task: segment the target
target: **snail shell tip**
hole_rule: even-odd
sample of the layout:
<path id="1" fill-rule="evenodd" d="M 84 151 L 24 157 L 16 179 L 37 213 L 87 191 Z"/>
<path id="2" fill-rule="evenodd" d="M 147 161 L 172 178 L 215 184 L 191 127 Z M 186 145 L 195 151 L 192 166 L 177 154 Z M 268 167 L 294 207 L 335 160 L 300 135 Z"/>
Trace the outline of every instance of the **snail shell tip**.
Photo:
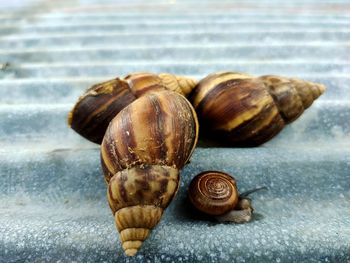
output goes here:
<path id="1" fill-rule="evenodd" d="M 73 113 L 71 110 L 68 114 L 67 122 L 69 127 L 71 127 L 73 119 Z"/>
<path id="2" fill-rule="evenodd" d="M 149 236 L 150 230 L 154 228 L 158 223 L 163 213 L 163 209 L 159 207 L 148 205 L 143 206 L 141 205 L 132 206 L 123 208 L 119 210 L 115 213 L 115 220 L 125 254 L 128 256 L 134 256 L 137 252 L 141 246 L 144 240 Z"/>

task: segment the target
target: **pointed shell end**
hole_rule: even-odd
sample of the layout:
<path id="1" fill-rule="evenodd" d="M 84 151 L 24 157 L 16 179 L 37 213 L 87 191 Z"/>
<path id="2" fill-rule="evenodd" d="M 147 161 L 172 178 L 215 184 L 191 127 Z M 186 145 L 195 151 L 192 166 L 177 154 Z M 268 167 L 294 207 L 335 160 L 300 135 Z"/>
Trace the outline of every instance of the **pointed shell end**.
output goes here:
<path id="1" fill-rule="evenodd" d="M 125 252 L 126 255 L 129 256 L 135 256 L 138 251 L 137 249 L 126 249 Z"/>
<path id="2" fill-rule="evenodd" d="M 320 93 L 320 95 L 324 93 L 326 90 L 326 86 L 322 84 L 319 84 L 317 85 Z"/>
<path id="3" fill-rule="evenodd" d="M 73 126 L 72 125 L 73 117 L 73 110 L 69 112 L 68 115 L 67 122 L 69 127 Z"/>

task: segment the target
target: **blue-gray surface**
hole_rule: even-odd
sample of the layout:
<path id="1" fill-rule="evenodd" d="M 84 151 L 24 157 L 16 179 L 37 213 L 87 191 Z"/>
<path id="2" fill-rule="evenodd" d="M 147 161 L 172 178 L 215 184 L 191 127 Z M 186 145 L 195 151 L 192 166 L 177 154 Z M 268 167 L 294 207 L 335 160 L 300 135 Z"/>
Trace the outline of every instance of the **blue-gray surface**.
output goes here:
<path id="1" fill-rule="evenodd" d="M 223 1 L 197 0 L 165 1 L 155 0 L 144 2 L 140 0 L 104 1 L 91 0 L 69 1 L 26 1 L 1 1 L 0 12 L 0 206 L 0 262 L 251 262 L 350 262 L 350 2 L 345 0 L 279 1 L 275 0 Z M 299 77 L 327 84 L 328 90 L 302 117 L 286 128 L 273 140 L 259 148 L 244 149 L 199 147 L 183 171 L 180 192 L 135 258 L 124 257 L 105 196 L 106 190 L 99 166 L 99 148 L 83 139 L 66 127 L 66 115 L 79 95 L 93 83 L 130 72 L 144 70 L 158 72 L 165 71 L 199 77 L 218 70 L 242 71 L 257 75 L 270 73 Z M 234 174 L 242 191 L 257 186 L 266 185 L 270 190 L 254 195 L 253 200 L 256 211 L 253 222 L 244 225 L 218 224 L 195 214 L 186 200 L 186 188 L 195 174 L 208 169 L 218 169 Z"/>

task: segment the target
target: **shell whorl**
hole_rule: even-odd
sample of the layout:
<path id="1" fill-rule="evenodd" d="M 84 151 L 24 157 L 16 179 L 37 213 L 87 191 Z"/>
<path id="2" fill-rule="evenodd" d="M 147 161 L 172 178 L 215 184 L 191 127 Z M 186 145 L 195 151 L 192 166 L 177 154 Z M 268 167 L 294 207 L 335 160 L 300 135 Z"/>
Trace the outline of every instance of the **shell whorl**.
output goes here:
<path id="1" fill-rule="evenodd" d="M 147 165 L 145 166 L 136 166 L 122 171 L 113 176 L 109 182 L 107 194 L 109 204 L 112 211 L 115 216 L 115 220 L 125 254 L 129 256 L 135 255 L 145 239 L 149 236 L 150 231 L 157 225 L 162 216 L 163 212 L 175 195 L 178 189 L 179 183 L 179 173 L 178 169 L 169 166 Z"/>
<path id="2" fill-rule="evenodd" d="M 125 108 L 112 120 L 105 134 L 101 147 L 101 159 L 107 182 L 110 180 L 109 176 L 117 173 L 118 171 L 138 165 L 147 164 L 171 166 L 180 169 L 184 166 L 190 157 L 195 147 L 198 137 L 198 122 L 195 111 L 187 99 L 180 95 L 170 91 L 164 91 L 156 93 L 151 93 L 141 97 Z"/>
<path id="3" fill-rule="evenodd" d="M 212 171 L 208 171 L 200 174 L 195 177 L 191 182 L 189 189 L 189 198 L 192 204 L 199 210 L 205 213 L 212 215 L 221 215 L 233 209 L 237 205 L 239 196 L 234 178 L 227 174 L 222 172 Z"/>
<path id="4" fill-rule="evenodd" d="M 263 81 L 271 96 L 272 96 L 281 116 L 286 123 L 286 124 L 290 123 L 299 117 L 304 111 L 306 109 L 325 91 L 325 86 L 321 84 L 315 83 L 293 78 L 289 78 L 271 75 L 258 77 Z"/>
<path id="5" fill-rule="evenodd" d="M 222 72 L 220 73 L 212 74 L 200 81 L 192 93 L 190 98 L 196 110 L 202 127 L 201 131 L 204 137 L 208 137 L 218 141 L 223 141 L 225 145 L 240 146 L 257 146 L 269 140 L 281 131 L 285 125 L 293 121 L 299 117 L 307 107 L 311 105 L 314 100 L 324 92 L 325 88 L 323 85 L 296 79 L 292 79 L 278 76 L 269 76 L 255 77 L 245 74 L 230 72 Z"/>
<path id="6" fill-rule="evenodd" d="M 137 205 L 123 208 L 119 210 L 115 213 L 115 220 L 116 226 L 120 235 L 120 239 L 122 243 L 122 246 L 127 256 L 134 256 L 142 245 L 143 241 L 147 239 L 151 230 L 157 225 L 160 220 L 163 213 L 163 209 L 159 207 L 149 205 L 145 206 Z"/>
<path id="7" fill-rule="evenodd" d="M 107 194 L 109 204 L 112 211 L 114 213 L 123 208 L 131 206 L 142 205 L 151 205 L 165 209 L 173 198 L 177 191 L 179 183 L 179 170 L 173 167 L 156 165 L 143 165 L 141 166 L 135 166 L 131 168 L 122 170 L 114 175 L 109 182 Z"/>

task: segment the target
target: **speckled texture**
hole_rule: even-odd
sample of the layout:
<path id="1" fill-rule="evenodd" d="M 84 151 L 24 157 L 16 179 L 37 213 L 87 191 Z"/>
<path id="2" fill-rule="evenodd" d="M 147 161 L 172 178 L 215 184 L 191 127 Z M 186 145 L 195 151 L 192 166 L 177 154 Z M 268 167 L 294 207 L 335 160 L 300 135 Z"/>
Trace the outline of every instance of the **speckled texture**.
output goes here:
<path id="1" fill-rule="evenodd" d="M 1 197 L 5 202 L 1 206 L 0 228 L 1 234 L 0 242 L 5 249 L 5 258 L 16 254 L 17 260 L 29 257 L 50 261 L 56 259 L 68 260 L 76 257 L 81 261 L 120 260 L 132 262 L 139 262 L 145 259 L 167 261 L 190 260 L 204 262 L 229 262 L 233 258 L 239 260 L 280 261 L 327 261 L 349 260 L 350 212 L 348 203 L 350 195 L 348 190 L 350 186 L 349 175 L 343 172 L 350 169 L 350 150 L 334 151 L 306 149 L 272 149 L 261 147 L 253 149 L 198 149 L 187 167 L 183 171 L 180 191 L 175 200 L 166 211 L 164 218 L 146 242 L 137 257 L 129 260 L 124 257 L 114 228 L 112 216 L 105 200 L 105 184 L 98 168 L 98 149 L 69 152 L 39 153 L 24 161 L 27 154 L 12 156 L 1 156 L 1 174 L 7 174 L 0 182 L 4 191 Z M 220 224 L 208 219 L 204 220 L 196 215 L 186 199 L 186 190 L 192 177 L 200 171 L 210 169 L 222 169 L 236 176 L 239 188 L 243 191 L 257 186 L 266 185 L 270 190 L 254 195 L 254 204 L 256 211 L 253 222 L 242 225 Z M 210 162 L 203 162 L 214 155 L 217 157 Z M 263 157 L 256 160 L 257 155 Z"/>
<path id="2" fill-rule="evenodd" d="M 98 1 L 94 0 L 66 1 L 28 1 L 13 1 L 0 7 L 0 154 L 0 262 L 350 262 L 350 106 L 349 79 L 350 3 L 344 0 L 279 1 L 275 0 L 229 1 L 194 0 L 168 1 Z M 258 148 L 211 148 L 201 142 L 189 164 L 182 170 L 180 192 L 165 212 L 164 217 L 134 258 L 124 257 L 106 198 L 106 187 L 100 168 L 98 147 L 80 137 L 66 126 L 66 116 L 79 95 L 92 84 L 119 75 L 141 70 L 167 71 L 199 78 L 215 70 L 245 71 L 258 75 L 271 73 L 298 77 L 326 84 L 328 90 L 299 119 L 284 129 L 276 138 Z M 192 178 L 201 171 L 215 169 L 225 171 L 235 176 L 239 189 L 243 191 L 259 186 L 266 186 L 270 189 L 252 195 L 255 210 L 254 221 L 243 225 L 221 224 L 196 214 L 186 198 L 186 190 Z"/>

